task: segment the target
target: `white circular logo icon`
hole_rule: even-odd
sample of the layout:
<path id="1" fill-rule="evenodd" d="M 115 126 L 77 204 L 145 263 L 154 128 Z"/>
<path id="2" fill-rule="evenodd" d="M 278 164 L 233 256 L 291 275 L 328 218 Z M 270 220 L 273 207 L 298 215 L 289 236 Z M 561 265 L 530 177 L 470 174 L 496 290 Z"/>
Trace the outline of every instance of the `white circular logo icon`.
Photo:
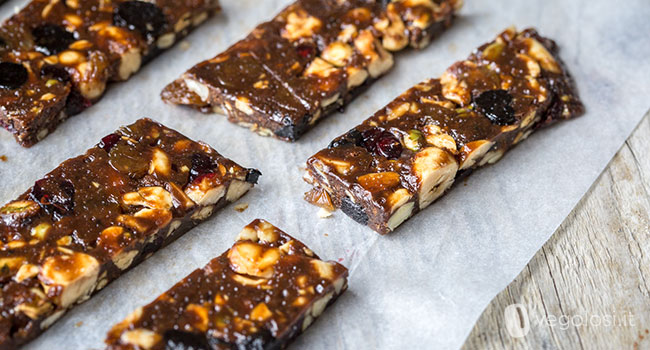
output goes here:
<path id="1" fill-rule="evenodd" d="M 527 310 L 523 304 L 512 304 L 505 308 L 504 312 L 504 316 L 506 328 L 511 337 L 517 338 L 521 338 L 527 335 L 530 330 L 530 323 L 528 315 Z"/>

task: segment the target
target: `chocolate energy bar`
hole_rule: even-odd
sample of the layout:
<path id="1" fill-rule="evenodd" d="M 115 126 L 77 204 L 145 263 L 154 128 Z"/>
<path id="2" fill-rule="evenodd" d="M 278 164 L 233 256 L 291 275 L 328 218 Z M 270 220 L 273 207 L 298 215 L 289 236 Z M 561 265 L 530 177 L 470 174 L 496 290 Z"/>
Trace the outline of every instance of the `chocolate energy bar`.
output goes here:
<path id="1" fill-rule="evenodd" d="M 142 119 L 103 138 L 100 143 L 81 156 L 67 160 L 40 180 L 21 196 L 0 208 L 0 349 L 13 349 L 40 334 L 74 305 L 84 301 L 119 276 L 208 217 L 218 209 L 242 196 L 254 185 L 260 173 L 256 170 L 244 168 L 220 155 L 206 144 L 192 141 L 177 132 L 147 119 Z"/>
<path id="2" fill-rule="evenodd" d="M 205 112 L 213 111 L 228 116 L 229 120 L 265 136 L 273 136 L 286 141 L 295 141 L 319 120 L 342 107 L 393 66 L 393 57 L 390 51 L 398 51 L 410 46 L 417 48 L 425 47 L 432 39 L 450 25 L 455 12 L 461 5 L 461 0 L 399 0 L 388 2 L 377 0 L 299 0 L 280 12 L 273 20 L 259 25 L 245 38 L 214 58 L 197 64 L 163 90 L 162 97 L 166 102 L 194 107 Z"/>
<path id="3" fill-rule="evenodd" d="M 455 63 L 440 78 L 424 81 L 405 92 L 360 125 L 334 140 L 328 147 L 308 159 L 305 180 L 315 187 L 306 194 L 306 199 L 330 210 L 338 208 L 358 222 L 382 234 L 386 234 L 445 193 L 457 179 L 479 167 L 497 162 L 510 148 L 523 140 L 540 127 L 582 114 L 583 108 L 569 74 L 558 58 L 556 43 L 540 36 L 531 28 L 518 33 L 513 29 L 508 29 L 498 36 L 495 41 L 482 46 L 466 60 Z"/>
<path id="4" fill-rule="evenodd" d="M 148 305 L 137 309 L 123 321 L 111 328 L 106 340 L 107 350 L 155 350 L 178 349 L 210 350 L 253 349 L 259 350 L 282 349 L 309 326 L 347 287 L 347 269 L 338 263 L 322 261 L 305 245 L 263 220 L 255 220 L 241 231 L 235 244 L 225 253 L 209 262 L 205 267 L 196 270 Z"/>
<path id="5" fill-rule="evenodd" d="M 79 113 L 100 99 L 109 81 L 124 81 L 140 69 L 141 65 L 163 50 L 168 48 L 219 9 L 218 0 L 177 1 L 173 0 L 140 1 L 70 0 L 34 0 L 0 26 L 0 125 L 12 133 L 21 145 L 28 147 L 43 139 L 68 117 Z"/>

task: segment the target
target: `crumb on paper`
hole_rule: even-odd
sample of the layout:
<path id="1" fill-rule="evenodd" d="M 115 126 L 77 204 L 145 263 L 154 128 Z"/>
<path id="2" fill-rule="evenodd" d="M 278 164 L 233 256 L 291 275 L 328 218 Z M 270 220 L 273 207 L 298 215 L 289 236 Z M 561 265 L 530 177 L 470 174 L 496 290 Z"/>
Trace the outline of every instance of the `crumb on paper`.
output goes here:
<path id="1" fill-rule="evenodd" d="M 6 155 L 0 155 L 0 161 L 5 162 L 6 162 L 8 158 L 7 157 Z"/>
<path id="2" fill-rule="evenodd" d="M 324 208 L 320 208 L 320 209 L 318 212 L 318 217 L 321 218 L 327 218 L 332 216 L 332 212 Z"/>
<path id="3" fill-rule="evenodd" d="M 75 327 L 77 327 L 77 328 L 82 326 L 83 325 L 83 321 L 78 321 L 80 322 L 75 323 Z"/>
<path id="4" fill-rule="evenodd" d="M 179 45 L 181 49 L 185 51 L 189 49 L 191 45 L 189 41 L 183 40 Z"/>
<path id="5" fill-rule="evenodd" d="M 240 213 L 244 211 L 248 208 L 249 204 L 247 203 L 243 203 L 235 205 L 234 209 Z"/>
<path id="6" fill-rule="evenodd" d="M 328 233 L 324 233 L 324 236 L 327 237 L 330 235 Z"/>

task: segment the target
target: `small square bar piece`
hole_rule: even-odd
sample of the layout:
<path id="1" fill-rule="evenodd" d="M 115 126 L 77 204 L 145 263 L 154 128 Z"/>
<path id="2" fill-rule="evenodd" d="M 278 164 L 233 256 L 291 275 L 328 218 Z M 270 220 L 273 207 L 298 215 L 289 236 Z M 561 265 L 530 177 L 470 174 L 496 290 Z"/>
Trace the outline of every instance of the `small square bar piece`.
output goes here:
<path id="1" fill-rule="evenodd" d="M 265 136 L 273 136 L 286 141 L 295 141 L 318 121 L 344 106 L 393 66 L 393 56 L 389 51 L 400 51 L 407 47 L 423 48 L 436 36 L 450 26 L 456 10 L 461 6 L 461 0 L 392 0 L 298 0 L 283 10 L 271 21 L 260 24 L 245 38 L 214 58 L 199 63 L 165 88 L 162 94 L 163 100 L 171 103 L 190 106 L 206 112 L 214 111 L 228 116 L 229 120 Z"/>
<path id="2" fill-rule="evenodd" d="M 347 287 L 347 269 L 338 263 L 322 261 L 305 245 L 267 222 L 257 219 L 244 228 L 239 235 L 235 244 L 226 252 L 211 261 L 203 268 L 197 269 L 151 303 L 138 309 L 110 330 L 106 338 L 107 350 L 155 350 L 178 349 L 213 350 L 252 349 L 261 350 L 282 349 L 309 326 Z"/>
<path id="3" fill-rule="evenodd" d="M 557 48 L 554 42 L 539 36 L 532 28 L 521 32 L 509 28 L 492 42 L 482 46 L 466 60 L 455 63 L 438 79 L 427 80 L 408 90 L 361 124 L 333 141 L 328 147 L 308 159 L 305 180 L 315 187 L 306 195 L 306 199 L 329 210 L 340 209 L 355 220 L 382 234 L 392 231 L 403 222 L 444 194 L 457 179 L 484 165 L 495 163 L 512 147 L 528 137 L 534 131 L 553 122 L 573 118 L 583 112 L 573 81 L 557 55 Z"/>
<path id="4" fill-rule="evenodd" d="M 171 242 L 227 204 L 236 200 L 251 188 L 259 175 L 257 170 L 244 168 L 221 155 L 204 143 L 193 141 L 175 131 L 147 119 L 142 119 L 103 138 L 101 142 L 83 155 L 65 161 L 17 199 L 0 208 L 0 349 L 13 349 L 40 334 L 74 305 L 83 301 L 150 255 Z"/>

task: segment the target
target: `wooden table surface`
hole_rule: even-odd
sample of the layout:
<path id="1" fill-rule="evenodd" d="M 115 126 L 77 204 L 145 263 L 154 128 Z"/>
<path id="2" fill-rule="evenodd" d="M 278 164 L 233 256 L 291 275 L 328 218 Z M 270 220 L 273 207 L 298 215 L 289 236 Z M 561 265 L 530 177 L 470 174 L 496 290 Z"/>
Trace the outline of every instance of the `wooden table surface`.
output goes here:
<path id="1" fill-rule="evenodd" d="M 589 191 L 560 227 L 513 282 L 494 299 L 483 313 L 464 345 L 464 349 L 650 349 L 650 122 L 649 112 Z M 515 322 L 515 327 L 507 328 L 508 322 Z M 507 309 L 513 303 L 521 306 Z M 530 329 L 524 336 L 527 324 Z"/>

